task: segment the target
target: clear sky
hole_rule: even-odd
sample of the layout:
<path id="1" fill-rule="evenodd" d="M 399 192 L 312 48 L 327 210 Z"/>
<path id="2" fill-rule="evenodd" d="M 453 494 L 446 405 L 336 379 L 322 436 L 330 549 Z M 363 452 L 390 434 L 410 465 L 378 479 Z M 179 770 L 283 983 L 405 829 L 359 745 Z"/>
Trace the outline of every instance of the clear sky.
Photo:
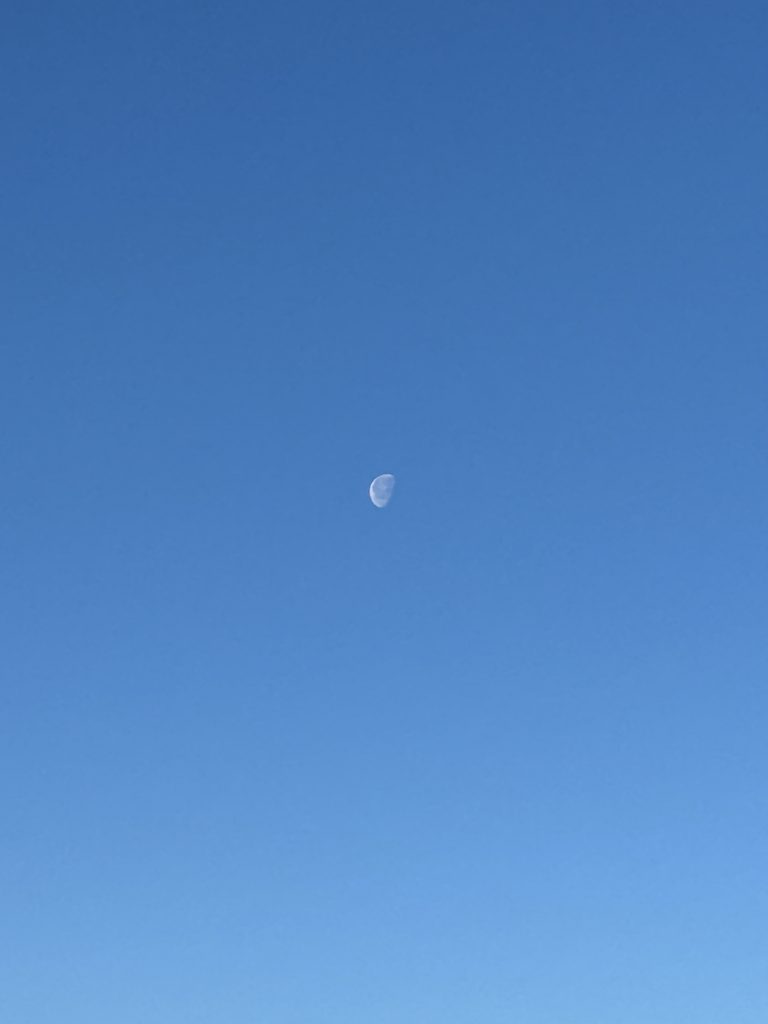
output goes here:
<path id="1" fill-rule="evenodd" d="M 768 288 L 768 9 L 764 3 L 300 2 L 9 3 L 0 25 L 0 272 L 0 1020 L 20 1024 L 762 1024 L 768 1019 Z M 387 471 L 398 477 L 391 505 L 376 510 L 366 495 L 371 477 Z"/>

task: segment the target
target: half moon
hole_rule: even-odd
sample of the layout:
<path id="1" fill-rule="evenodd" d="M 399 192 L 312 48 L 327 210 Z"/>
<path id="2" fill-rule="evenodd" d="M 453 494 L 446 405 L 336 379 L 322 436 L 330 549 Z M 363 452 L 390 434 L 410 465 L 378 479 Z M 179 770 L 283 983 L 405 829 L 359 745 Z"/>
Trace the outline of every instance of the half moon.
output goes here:
<path id="1" fill-rule="evenodd" d="M 369 495 L 372 502 L 377 508 L 383 508 L 388 504 L 392 496 L 395 484 L 395 477 L 391 474 L 383 474 L 376 477 L 371 483 L 369 489 Z"/>

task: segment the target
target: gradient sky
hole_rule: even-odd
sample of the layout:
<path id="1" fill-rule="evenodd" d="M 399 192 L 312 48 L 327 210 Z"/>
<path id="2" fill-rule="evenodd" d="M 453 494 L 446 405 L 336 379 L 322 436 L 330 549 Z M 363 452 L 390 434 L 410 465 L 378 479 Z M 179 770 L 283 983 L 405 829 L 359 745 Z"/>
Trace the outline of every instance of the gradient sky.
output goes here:
<path id="1" fill-rule="evenodd" d="M 20 1024 L 762 1024 L 768 1019 L 768 134 L 768 9 L 764 3 L 300 2 L 9 3 L 0 22 L 1 189 L 0 194 L 0 1019 Z M 366 496 L 372 476 L 397 474 L 392 504 L 377 511 Z"/>

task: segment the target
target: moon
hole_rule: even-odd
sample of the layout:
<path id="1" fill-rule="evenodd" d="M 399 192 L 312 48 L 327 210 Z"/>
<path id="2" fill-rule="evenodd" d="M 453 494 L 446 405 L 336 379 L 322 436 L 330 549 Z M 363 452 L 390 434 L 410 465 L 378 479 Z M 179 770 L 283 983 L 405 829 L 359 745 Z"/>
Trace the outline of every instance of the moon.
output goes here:
<path id="1" fill-rule="evenodd" d="M 383 474 L 376 477 L 371 483 L 369 489 L 369 495 L 372 502 L 377 508 L 383 508 L 388 504 L 392 496 L 395 484 L 395 477 L 391 474 Z"/>

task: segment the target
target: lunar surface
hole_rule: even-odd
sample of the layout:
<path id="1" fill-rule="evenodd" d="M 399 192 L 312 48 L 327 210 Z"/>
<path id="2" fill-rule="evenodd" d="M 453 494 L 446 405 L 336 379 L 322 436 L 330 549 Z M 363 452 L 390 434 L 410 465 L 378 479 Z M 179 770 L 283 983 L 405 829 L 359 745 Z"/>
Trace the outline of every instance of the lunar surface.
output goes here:
<path id="1" fill-rule="evenodd" d="M 389 503 L 394 489 L 395 481 L 395 477 L 391 474 L 383 474 L 376 477 L 369 486 L 369 495 L 372 502 L 377 508 L 383 508 Z"/>

